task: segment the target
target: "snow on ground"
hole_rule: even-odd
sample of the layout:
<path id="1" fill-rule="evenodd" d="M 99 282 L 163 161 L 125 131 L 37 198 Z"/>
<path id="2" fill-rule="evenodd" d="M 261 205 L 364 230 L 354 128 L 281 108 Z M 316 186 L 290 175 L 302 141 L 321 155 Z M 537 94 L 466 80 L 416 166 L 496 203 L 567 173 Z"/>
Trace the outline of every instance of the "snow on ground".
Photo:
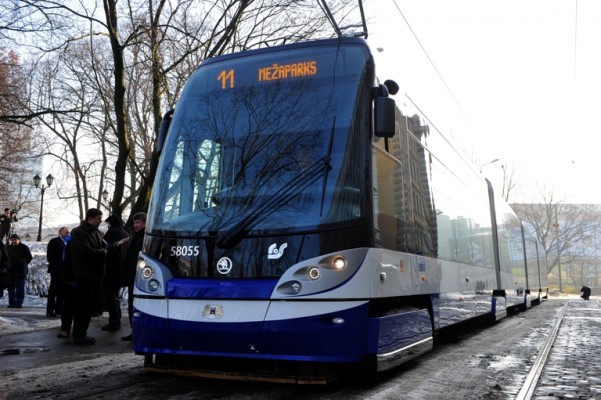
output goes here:
<path id="1" fill-rule="evenodd" d="M 27 400 L 54 398 L 76 398 L 81 397 L 75 388 L 85 388 L 93 385 L 93 381 L 98 378 L 126 375 L 142 369 L 143 359 L 129 350 L 125 352 L 122 348 L 114 353 L 92 353 L 93 356 L 83 358 L 79 355 L 63 365 L 58 376 L 56 365 L 19 369 L 5 373 L 0 381 L 0 399 Z M 0 337 L 37 330 L 54 329 L 58 332 L 60 325 L 60 317 L 46 317 L 47 291 L 49 283 L 49 275 L 47 271 L 46 249 L 47 243 L 23 242 L 31 248 L 34 258 L 29 266 L 29 274 L 26 285 L 26 295 L 22 309 L 7 308 L 8 296 L 6 290 L 0 300 Z M 122 308 L 127 316 L 126 298 L 122 300 Z M 10 362 L 9 358 L 4 357 L 2 362 Z"/>
<path id="2" fill-rule="evenodd" d="M 60 326 L 60 318 L 49 318 L 45 319 L 35 318 L 27 318 L 28 315 L 45 315 L 46 305 L 47 300 L 46 296 L 49 283 L 49 275 L 47 271 L 46 249 L 47 243 L 43 242 L 22 242 L 30 247 L 33 256 L 33 260 L 29 265 L 29 273 L 26 285 L 26 296 L 24 302 L 23 309 L 18 310 L 19 315 L 24 317 L 5 316 L 10 311 L 15 311 L 17 310 L 7 309 L 8 301 L 8 294 L 5 290 L 0 299 L 0 308 L 3 312 L 0 315 L 0 335 L 3 335 L 40 329 L 52 328 Z"/>
<path id="3" fill-rule="evenodd" d="M 0 307 L 3 307 L 0 313 L 0 336 L 31 331 L 36 330 L 60 327 L 60 318 L 40 318 L 36 316 L 45 316 L 45 302 L 43 307 L 25 308 L 18 310 L 18 316 L 16 316 L 10 311 L 13 309 L 6 309 L 6 305 L 0 305 Z"/>
<path id="4" fill-rule="evenodd" d="M 47 291 L 50 277 L 47 271 L 48 266 L 46 256 L 47 242 L 22 242 L 30 247 L 33 256 L 33 260 L 29 265 L 29 272 L 26 284 L 26 294 L 23 306 L 25 308 L 19 310 L 7 309 L 8 301 L 8 294 L 5 290 L 0 299 L 0 336 L 15 333 L 41 329 L 60 327 L 60 318 L 40 318 L 36 316 L 45 316 L 47 300 Z M 121 302 L 123 311 L 127 309 L 126 297 Z M 17 312 L 22 317 L 14 317 Z M 28 318 L 28 316 L 35 316 L 38 318 Z"/>

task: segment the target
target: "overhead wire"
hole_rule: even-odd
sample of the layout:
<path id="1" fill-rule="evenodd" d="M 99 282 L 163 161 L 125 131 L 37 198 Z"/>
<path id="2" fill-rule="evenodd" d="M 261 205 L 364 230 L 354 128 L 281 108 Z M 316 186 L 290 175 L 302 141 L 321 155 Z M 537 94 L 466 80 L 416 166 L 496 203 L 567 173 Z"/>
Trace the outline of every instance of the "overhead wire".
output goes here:
<path id="1" fill-rule="evenodd" d="M 574 59 L 573 64 L 574 62 L 573 70 L 574 68 L 573 84 L 574 88 L 573 90 L 574 94 L 573 95 L 575 100 L 577 93 L 577 57 L 578 31 L 577 26 L 578 28 L 578 0 L 575 0 L 575 10 L 574 33 Z"/>
<path id="2" fill-rule="evenodd" d="M 467 120 L 470 121 L 470 119 L 456 97 L 444 78 L 438 69 L 417 35 L 395 0 L 391 0 L 399 13 L 403 19 L 408 28 L 420 47 L 436 73 L 457 106 Z"/>

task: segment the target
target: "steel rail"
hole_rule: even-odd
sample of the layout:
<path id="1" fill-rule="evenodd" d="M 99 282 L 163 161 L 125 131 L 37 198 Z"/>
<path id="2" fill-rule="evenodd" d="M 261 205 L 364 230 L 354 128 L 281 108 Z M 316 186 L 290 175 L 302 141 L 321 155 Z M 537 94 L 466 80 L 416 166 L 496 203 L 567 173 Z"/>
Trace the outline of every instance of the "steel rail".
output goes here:
<path id="1" fill-rule="evenodd" d="M 566 302 L 559 315 L 547 339 L 537 357 L 520 391 L 517 395 L 516 400 L 528 400 L 532 398 L 537 387 L 538 382 L 556 338 L 561 324 L 570 302 Z"/>

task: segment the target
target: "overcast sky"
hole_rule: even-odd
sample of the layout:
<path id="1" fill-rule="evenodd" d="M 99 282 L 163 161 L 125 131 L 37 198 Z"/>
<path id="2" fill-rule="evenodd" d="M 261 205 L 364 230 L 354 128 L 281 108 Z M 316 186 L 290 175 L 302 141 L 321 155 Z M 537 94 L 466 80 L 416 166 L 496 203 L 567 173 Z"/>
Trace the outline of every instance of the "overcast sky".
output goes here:
<path id="1" fill-rule="evenodd" d="M 497 158 L 501 160 L 482 169 L 494 179 L 502 174 L 501 165 L 505 164 L 514 170 L 520 185 L 511 201 L 529 201 L 543 190 L 554 193 L 555 199 L 573 203 L 601 203 L 601 183 L 598 178 L 601 159 L 601 133 L 599 121 L 601 106 L 601 1 L 595 0 L 379 0 L 365 3 L 366 14 L 375 18 L 368 26 L 370 45 L 382 49 L 377 60 L 378 74 L 385 79 L 393 77 L 402 88 L 436 124 L 439 129 L 467 152 L 476 154 L 481 165 Z"/>

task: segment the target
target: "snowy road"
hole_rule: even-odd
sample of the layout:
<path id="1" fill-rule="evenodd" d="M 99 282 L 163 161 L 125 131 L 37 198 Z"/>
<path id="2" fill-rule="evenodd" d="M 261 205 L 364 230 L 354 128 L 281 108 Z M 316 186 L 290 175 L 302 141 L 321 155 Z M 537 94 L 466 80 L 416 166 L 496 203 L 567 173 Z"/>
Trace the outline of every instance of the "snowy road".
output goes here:
<path id="1" fill-rule="evenodd" d="M 398 368 L 378 375 L 356 377 L 332 386 L 299 386 L 190 379 L 147 373 L 142 367 L 142 357 L 132 354 L 118 339 L 119 334 L 104 333 L 98 329 L 105 321 L 101 318 L 93 322 L 95 334 L 103 344 L 86 347 L 85 354 L 78 353 L 77 346 L 66 344 L 57 345 L 56 333 L 55 320 L 31 317 L 28 323 L 6 329 L 6 308 L 0 309 L 0 352 L 8 342 L 17 343 L 19 332 L 30 329 L 33 324 L 40 342 L 33 346 L 41 350 L 0 356 L 0 398 L 13 399 L 144 399 L 149 398 L 172 399 L 324 399 L 506 399 L 515 397 L 565 300 L 550 300 L 523 313 L 511 316 L 488 327 L 472 324 L 439 334 L 433 351 Z M 60 354 L 69 351 L 75 352 L 67 356 Z M 29 357 L 29 363 L 18 361 Z"/>

